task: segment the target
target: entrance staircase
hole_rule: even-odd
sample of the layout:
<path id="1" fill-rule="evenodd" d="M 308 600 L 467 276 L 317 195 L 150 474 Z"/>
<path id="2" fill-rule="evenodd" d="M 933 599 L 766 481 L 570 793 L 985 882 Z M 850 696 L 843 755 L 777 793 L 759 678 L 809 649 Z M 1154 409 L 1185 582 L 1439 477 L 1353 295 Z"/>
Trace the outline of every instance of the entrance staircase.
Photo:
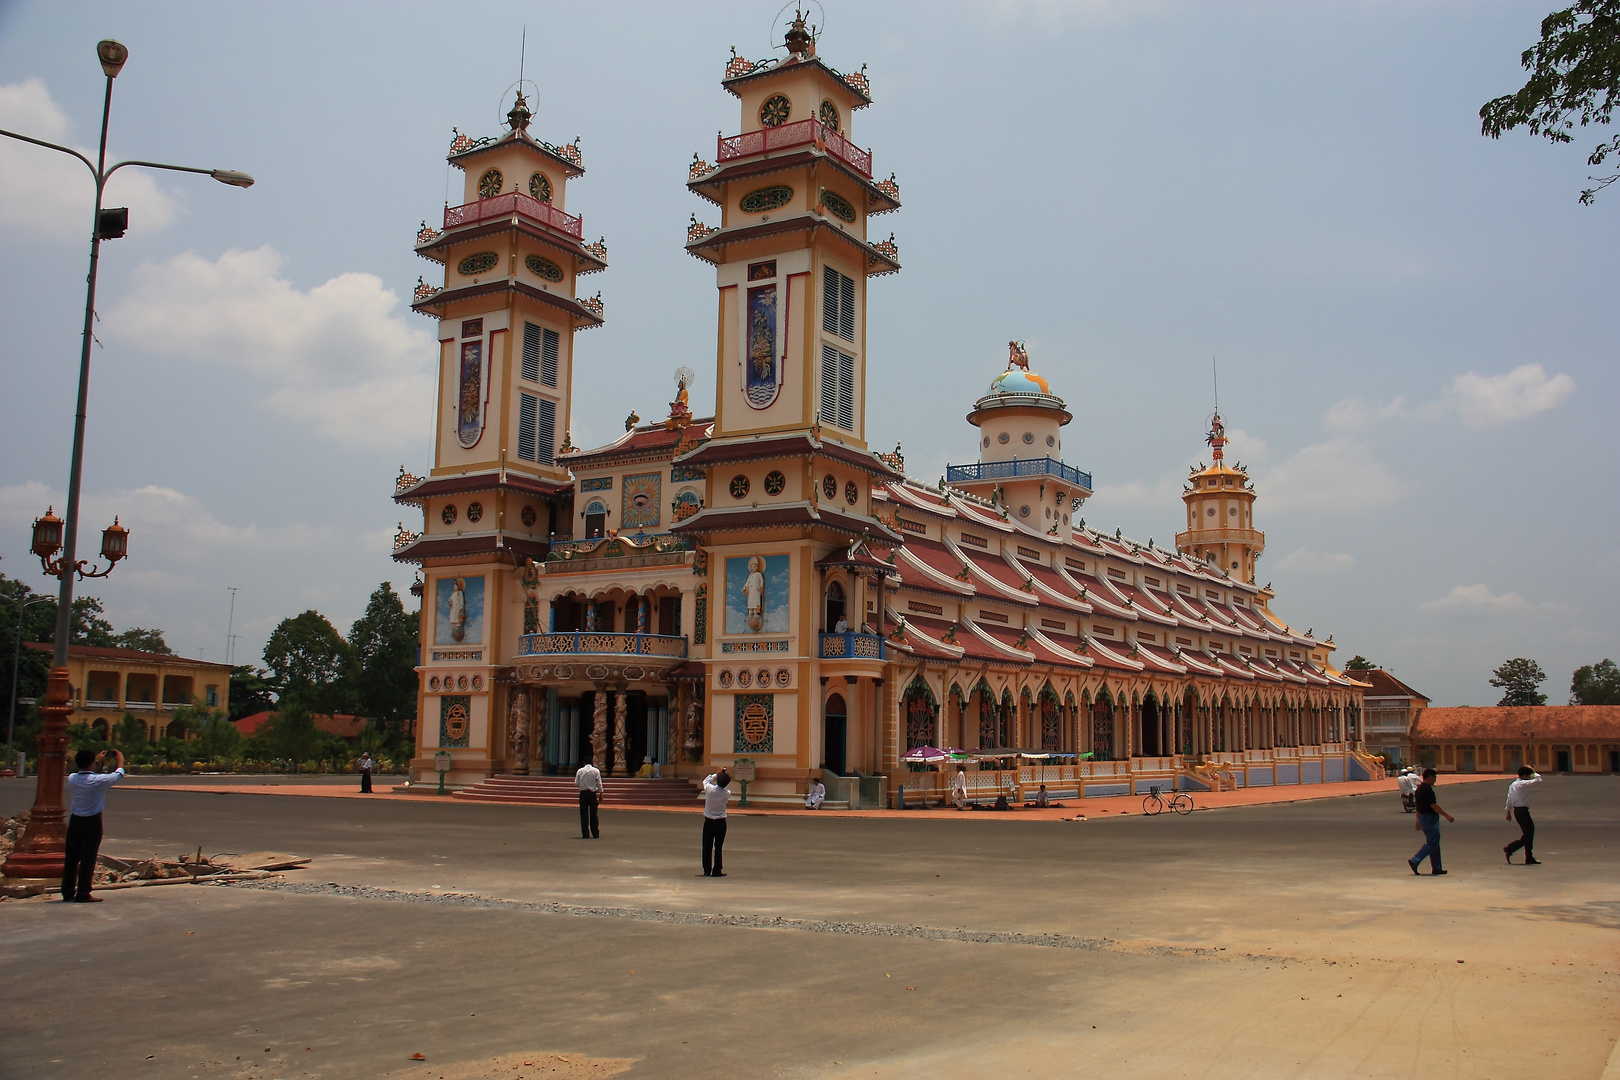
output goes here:
<path id="1" fill-rule="evenodd" d="M 452 792 L 452 797 L 472 801 L 539 805 L 578 806 L 578 789 L 572 776 L 524 776 L 508 774 L 496 774 L 473 786 Z M 690 782 L 671 778 L 604 778 L 604 807 L 632 805 L 641 806 L 690 807 L 698 805 L 698 788 Z"/>

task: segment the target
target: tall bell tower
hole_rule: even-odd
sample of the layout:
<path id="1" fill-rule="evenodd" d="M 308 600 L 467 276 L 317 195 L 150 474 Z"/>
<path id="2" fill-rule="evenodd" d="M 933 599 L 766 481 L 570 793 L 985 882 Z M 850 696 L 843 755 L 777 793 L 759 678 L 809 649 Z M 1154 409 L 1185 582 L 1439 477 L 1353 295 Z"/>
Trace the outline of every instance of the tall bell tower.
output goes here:
<path id="1" fill-rule="evenodd" d="M 566 211 L 567 183 L 585 173 L 578 144 L 555 146 L 530 134 L 531 112 L 521 88 L 507 117 L 508 131 L 478 140 L 456 132 L 447 160 L 465 174 L 462 203 L 444 209 L 442 228 L 421 225 L 415 253 L 442 266 L 442 284 L 419 283 L 412 308 L 438 320 L 439 367 L 433 468 L 424 479 L 401 470 L 394 496 L 398 503 L 422 508 L 425 523 L 419 534 L 400 526 L 393 557 L 423 566 L 418 751 L 411 768 L 418 779 L 430 777 L 438 750 L 452 754 L 451 783 L 476 781 L 501 764 L 507 750 L 490 742 L 498 711 L 511 705 L 498 677 L 530 619 L 518 578 L 525 559 L 544 560 L 553 536 L 572 532 L 572 479 L 558 455 L 567 447 L 575 332 L 603 325 L 601 299 L 577 297 L 580 277 L 606 269 L 606 243 L 585 244 L 582 220 Z"/>
<path id="2" fill-rule="evenodd" d="M 882 584 L 894 571 L 866 545 L 898 543 L 901 537 L 874 513 L 873 485 L 899 473 L 866 446 L 867 309 L 870 279 L 900 270 L 893 240 L 869 241 L 869 219 L 900 208 L 896 181 L 873 179 L 872 155 L 852 141 L 852 116 L 872 102 L 865 73 L 842 74 L 818 57 L 814 29 L 798 14 L 786 32 L 781 56 L 755 63 L 732 54 L 721 85 L 740 102 L 740 133 L 719 138 L 713 165 L 693 156 L 688 187 L 721 210 L 718 227 L 691 221 L 685 250 L 715 267 L 717 293 L 716 418 L 710 439 L 675 463 L 706 475 L 705 508 L 674 527 L 702 547 L 692 655 L 705 664 L 705 762 L 710 766 L 750 760 L 758 768 L 755 794 L 785 798 L 828 761 L 874 771 L 887 763 L 877 748 L 880 717 L 896 709 L 894 688 L 883 688 Z M 850 635 L 831 636 L 835 611 L 847 613 Z"/>
<path id="3" fill-rule="evenodd" d="M 1252 514 L 1256 494 L 1246 471 L 1240 464 L 1235 467 L 1224 463 L 1224 447 L 1227 442 L 1223 421 L 1218 411 L 1212 415 L 1206 441 L 1211 448 L 1212 464 L 1192 468 L 1182 496 L 1187 511 L 1187 530 L 1176 535 L 1176 548 L 1186 555 L 1209 562 L 1224 573 L 1242 582 L 1254 583 L 1256 563 L 1264 550 L 1265 534 L 1254 528 Z"/>

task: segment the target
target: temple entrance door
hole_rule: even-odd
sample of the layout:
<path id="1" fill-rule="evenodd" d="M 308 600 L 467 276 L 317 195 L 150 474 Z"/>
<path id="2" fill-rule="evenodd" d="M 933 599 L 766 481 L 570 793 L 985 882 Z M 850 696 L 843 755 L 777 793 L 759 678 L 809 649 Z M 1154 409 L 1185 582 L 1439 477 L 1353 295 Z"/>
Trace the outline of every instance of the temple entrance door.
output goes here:
<path id="1" fill-rule="evenodd" d="M 1155 697 L 1150 696 L 1143 701 L 1140 709 L 1141 739 L 1140 756 L 1159 756 L 1163 753 L 1160 743 L 1160 720 L 1158 703 Z"/>
<path id="2" fill-rule="evenodd" d="M 847 708 L 841 695 L 835 694 L 828 699 L 824 709 L 823 745 L 822 766 L 841 775 L 846 773 Z"/>
<path id="3" fill-rule="evenodd" d="M 597 691 L 585 691 L 580 697 L 572 766 L 576 770 L 585 763 L 592 760 L 591 734 L 594 721 L 594 705 Z M 611 707 L 609 713 L 609 733 L 611 736 Z"/>
<path id="4" fill-rule="evenodd" d="M 833 633 L 839 621 L 845 618 L 846 612 L 846 604 L 844 590 L 839 582 L 835 581 L 829 584 L 826 595 L 826 603 L 825 620 L 823 632 L 828 633 Z"/>
<path id="5" fill-rule="evenodd" d="M 1572 756 L 1569 748 L 1554 748 L 1555 771 L 1561 773 L 1567 773 L 1572 771 Z"/>
<path id="6" fill-rule="evenodd" d="M 626 745 L 624 749 L 626 769 L 631 776 L 635 776 L 642 766 L 644 759 L 652 753 L 648 746 L 647 729 L 647 695 L 641 691 L 628 691 Z"/>

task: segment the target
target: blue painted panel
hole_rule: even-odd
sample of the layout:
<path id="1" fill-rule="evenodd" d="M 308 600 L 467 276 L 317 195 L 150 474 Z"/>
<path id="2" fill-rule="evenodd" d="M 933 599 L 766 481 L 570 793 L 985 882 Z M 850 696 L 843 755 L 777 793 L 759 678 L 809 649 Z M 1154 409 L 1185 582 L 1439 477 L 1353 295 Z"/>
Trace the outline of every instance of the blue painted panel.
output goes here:
<path id="1" fill-rule="evenodd" d="M 1279 785 L 1290 784 L 1297 784 L 1299 780 L 1299 766 L 1293 763 L 1287 764 L 1278 763 L 1275 768 L 1275 783 Z"/>
<path id="2" fill-rule="evenodd" d="M 1307 761 L 1302 763 L 1303 773 L 1302 783 L 1313 784 L 1319 784 L 1323 782 L 1322 761 Z"/>
<path id="3" fill-rule="evenodd" d="M 1086 789 L 1086 797 L 1097 797 L 1130 794 L 1129 786 L 1122 782 L 1115 784 L 1087 784 Z"/>
<path id="4" fill-rule="evenodd" d="M 1248 771 L 1249 786 L 1272 786 L 1275 782 L 1273 768 L 1269 767 L 1251 767 Z"/>
<path id="5" fill-rule="evenodd" d="M 1324 765 L 1326 782 L 1332 783 L 1341 782 L 1345 779 L 1345 760 L 1341 757 L 1325 759 Z"/>

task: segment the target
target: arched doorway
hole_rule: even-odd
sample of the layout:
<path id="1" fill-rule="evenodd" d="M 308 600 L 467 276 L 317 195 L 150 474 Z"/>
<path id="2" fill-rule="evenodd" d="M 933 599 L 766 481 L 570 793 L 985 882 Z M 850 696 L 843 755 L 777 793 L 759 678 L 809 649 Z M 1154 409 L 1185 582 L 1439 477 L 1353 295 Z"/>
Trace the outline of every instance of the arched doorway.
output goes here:
<path id="1" fill-rule="evenodd" d="M 1143 700 L 1140 707 L 1141 741 L 1140 755 L 1154 757 L 1161 756 L 1164 752 L 1160 735 L 1160 708 L 1157 696 L 1150 692 Z"/>
<path id="2" fill-rule="evenodd" d="M 1039 716 L 1039 748 L 1044 752 L 1054 753 L 1062 750 L 1062 725 L 1059 701 L 1054 690 L 1049 683 L 1043 687 L 1038 706 Z"/>
<path id="3" fill-rule="evenodd" d="M 1096 702 L 1092 707 L 1092 744 L 1095 760 L 1114 760 L 1113 717 L 1112 698 L 1108 691 L 1104 690 L 1100 693 Z"/>
<path id="4" fill-rule="evenodd" d="M 908 687 L 903 702 L 905 716 L 907 751 L 922 746 L 935 744 L 937 728 L 937 707 L 932 690 L 919 675 Z"/>
<path id="5" fill-rule="evenodd" d="M 822 767 L 841 775 L 846 772 L 847 732 L 847 708 L 843 696 L 835 693 L 827 699 L 824 708 L 823 733 L 823 754 Z"/>
<path id="6" fill-rule="evenodd" d="M 846 599 L 843 587 L 840 582 L 834 581 L 829 584 L 826 592 L 824 632 L 829 633 L 837 632 L 838 623 L 846 617 Z"/>

